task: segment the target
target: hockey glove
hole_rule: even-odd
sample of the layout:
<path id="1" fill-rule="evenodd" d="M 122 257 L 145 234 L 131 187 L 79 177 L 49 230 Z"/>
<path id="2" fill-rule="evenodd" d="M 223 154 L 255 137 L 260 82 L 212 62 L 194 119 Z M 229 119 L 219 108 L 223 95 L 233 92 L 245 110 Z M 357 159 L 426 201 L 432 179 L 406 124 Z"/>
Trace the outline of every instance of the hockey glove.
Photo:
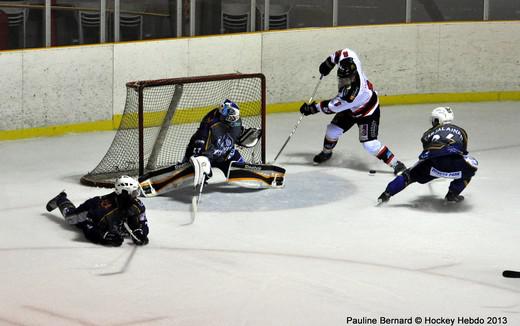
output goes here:
<path id="1" fill-rule="evenodd" d="M 142 229 L 136 229 L 132 231 L 133 235 L 131 238 L 136 245 L 144 245 L 148 244 L 149 240 L 147 236 L 144 233 Z"/>
<path id="2" fill-rule="evenodd" d="M 334 67 L 335 65 L 329 57 L 324 62 L 323 61 L 319 67 L 319 71 L 321 75 L 326 76 L 329 74 Z"/>
<path id="3" fill-rule="evenodd" d="M 123 237 L 122 239 L 121 235 L 111 232 L 107 232 L 109 231 L 105 232 L 102 238 L 102 242 L 100 242 L 104 245 L 113 246 L 121 246 L 123 242 Z"/>
<path id="4" fill-rule="evenodd" d="M 241 134 L 237 140 L 237 145 L 242 146 L 248 148 L 254 147 L 255 146 L 262 135 L 262 130 L 257 128 L 247 128 L 247 129 L 242 127 L 242 131 Z"/>
<path id="5" fill-rule="evenodd" d="M 316 102 L 313 102 L 309 104 L 304 102 L 300 108 L 300 112 L 306 116 L 318 113 L 319 111 L 319 110 L 316 105 Z"/>

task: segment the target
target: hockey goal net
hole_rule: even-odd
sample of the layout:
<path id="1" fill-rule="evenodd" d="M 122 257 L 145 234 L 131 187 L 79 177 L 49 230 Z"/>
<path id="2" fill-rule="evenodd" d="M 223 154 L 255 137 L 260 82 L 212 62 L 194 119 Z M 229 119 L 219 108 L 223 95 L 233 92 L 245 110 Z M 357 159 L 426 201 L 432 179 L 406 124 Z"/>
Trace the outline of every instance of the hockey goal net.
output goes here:
<path id="1" fill-rule="evenodd" d="M 125 106 L 120 125 L 107 152 L 98 165 L 90 172 L 81 178 L 81 183 L 89 186 L 112 187 L 115 179 L 121 175 L 139 176 L 149 171 L 172 165 L 183 160 L 186 148 L 192 135 L 197 129 L 204 115 L 221 104 L 225 99 L 229 99 L 239 105 L 243 126 L 248 127 L 262 128 L 262 135 L 258 143 L 252 148 L 238 148 L 246 161 L 252 163 L 265 163 L 265 78 L 263 74 L 227 74 L 209 76 L 140 81 L 126 83 L 127 92 Z"/>

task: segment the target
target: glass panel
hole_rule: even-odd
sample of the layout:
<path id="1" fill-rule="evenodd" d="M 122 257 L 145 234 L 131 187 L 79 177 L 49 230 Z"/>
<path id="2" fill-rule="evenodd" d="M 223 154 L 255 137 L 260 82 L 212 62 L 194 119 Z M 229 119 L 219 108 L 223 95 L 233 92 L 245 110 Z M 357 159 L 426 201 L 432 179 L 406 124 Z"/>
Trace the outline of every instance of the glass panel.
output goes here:
<path id="1" fill-rule="evenodd" d="M 289 28 L 314 27 L 331 27 L 333 24 L 333 16 L 332 12 L 333 2 L 332 0 L 277 0 L 271 0 L 271 3 L 276 3 L 285 6 L 289 6 Z M 343 2 L 346 0 L 338 0 L 338 2 Z"/>
<path id="2" fill-rule="evenodd" d="M 141 40 L 145 38 L 145 21 L 147 20 L 146 13 L 147 1 L 129 0 L 120 0 L 120 12 L 119 23 L 120 27 L 119 34 L 119 41 L 128 41 Z M 114 0 L 111 0 L 113 9 L 114 4 L 113 3 Z"/>
<path id="3" fill-rule="evenodd" d="M 233 33 L 241 33 L 251 31 L 251 0 L 225 0 L 215 1 L 213 5 L 210 3 L 214 1 L 202 1 L 200 0 L 197 2 L 202 2 L 208 8 L 213 11 L 210 15 L 197 15 L 197 32 L 202 34 Z M 257 30 L 259 27 L 259 13 L 257 8 L 256 21 Z M 202 6 L 198 6 L 198 10 L 206 8 Z M 207 20 L 204 23 L 200 20 L 201 18 Z M 257 3 L 261 1 L 257 0 Z M 209 25 L 206 27 L 203 25 Z"/>
<path id="4" fill-rule="evenodd" d="M 484 4 L 484 0 L 412 0 L 412 8 L 411 21 L 414 22 L 451 21 L 476 21 L 483 20 Z"/>
<path id="5" fill-rule="evenodd" d="M 249 31 L 250 25 L 250 0 L 234 1 L 231 3 L 218 0 L 197 0 L 196 5 L 196 14 L 195 18 L 196 24 L 196 31 L 195 35 L 209 35 L 220 34 L 224 25 L 220 25 L 225 22 L 226 31 L 227 33 L 236 32 L 242 32 Z M 229 8 L 231 5 L 231 10 L 228 12 L 222 12 Z M 189 31 L 189 23 L 186 31 Z M 240 17 L 235 18 L 236 14 Z"/>
<path id="6" fill-rule="evenodd" d="M 258 30 L 282 30 L 290 28 L 291 18 L 291 9 L 294 4 L 294 1 L 284 0 L 270 0 L 269 9 L 269 27 L 264 26 L 265 22 L 265 0 L 256 0 L 257 8 L 257 22 Z"/>
<path id="7" fill-rule="evenodd" d="M 89 44 L 100 43 L 101 4 L 101 0 L 52 0 L 51 23 L 52 45 Z M 107 11 L 106 16 L 106 29 L 107 33 L 106 42 L 113 40 L 109 37 L 111 29 L 110 24 L 112 21 L 111 13 Z M 107 1 L 108 6 L 111 1 Z"/>
<path id="8" fill-rule="evenodd" d="M 79 8 L 82 8 L 78 1 L 66 0 L 57 0 L 51 2 L 51 46 L 68 45 L 73 45 L 80 44 L 79 37 L 78 12 Z"/>
<path id="9" fill-rule="evenodd" d="M 490 0 L 490 7 L 489 20 L 520 20 L 520 1 L 516 0 Z"/>
<path id="10" fill-rule="evenodd" d="M 143 38 L 147 39 L 168 38 L 177 36 L 177 0 L 148 0 L 145 5 L 143 16 Z M 187 31 L 189 26 L 189 0 L 181 0 L 185 6 L 188 19 L 186 21 L 188 24 L 184 30 Z M 134 2 L 143 2 L 138 0 L 134 0 Z M 121 1 L 129 2 L 129 0 L 123 0 Z M 123 30 L 121 30 L 121 34 L 123 34 Z"/>
<path id="11" fill-rule="evenodd" d="M 0 49 L 16 49 L 40 47 L 44 45 L 43 33 L 44 29 L 44 23 L 43 8 L 44 0 L 32 1 L 14 0 L 8 1 L 0 1 Z"/>
<path id="12" fill-rule="evenodd" d="M 342 26 L 349 25 L 385 24 L 386 23 L 404 23 L 406 20 L 406 0 L 351 0 L 347 1 L 338 1 L 338 25 Z"/>

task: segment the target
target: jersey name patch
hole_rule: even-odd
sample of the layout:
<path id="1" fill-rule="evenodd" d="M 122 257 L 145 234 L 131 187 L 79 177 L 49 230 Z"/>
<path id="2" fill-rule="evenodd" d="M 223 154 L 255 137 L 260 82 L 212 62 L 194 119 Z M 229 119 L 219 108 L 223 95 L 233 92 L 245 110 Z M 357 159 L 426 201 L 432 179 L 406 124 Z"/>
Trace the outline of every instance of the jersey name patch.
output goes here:
<path id="1" fill-rule="evenodd" d="M 462 173 L 461 171 L 449 172 L 445 172 L 438 170 L 433 167 L 432 167 L 430 171 L 430 175 L 436 177 L 440 178 L 455 179 L 459 179 L 462 177 Z"/>

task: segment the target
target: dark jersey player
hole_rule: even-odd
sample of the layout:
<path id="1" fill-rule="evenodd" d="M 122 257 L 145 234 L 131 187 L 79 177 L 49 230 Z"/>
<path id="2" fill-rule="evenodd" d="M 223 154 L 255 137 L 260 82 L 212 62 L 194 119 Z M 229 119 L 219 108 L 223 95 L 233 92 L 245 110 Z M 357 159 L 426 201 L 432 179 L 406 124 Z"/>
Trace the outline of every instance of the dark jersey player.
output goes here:
<path id="1" fill-rule="evenodd" d="M 184 161 L 188 162 L 191 156 L 203 156 L 207 157 L 212 167 L 216 167 L 222 170 L 226 174 L 231 162 L 235 161 L 242 163 L 246 161 L 235 147 L 244 131 L 238 105 L 230 100 L 226 99 L 219 107 L 212 110 L 203 118 L 197 130 L 191 138 L 185 153 Z"/>
<path id="2" fill-rule="evenodd" d="M 120 246 L 123 242 L 124 236 L 128 233 L 136 245 L 145 245 L 149 242 L 148 237 L 149 230 L 144 205 L 137 197 L 139 193 L 139 183 L 133 178 L 126 176 L 121 176 L 114 182 L 115 190 L 107 195 L 94 197 L 87 200 L 77 207 L 68 199 L 66 193 L 62 192 L 48 202 L 46 208 L 49 212 L 58 207 L 67 223 L 74 225 L 82 231 L 87 239 L 93 243 L 110 246 Z"/>
<path id="3" fill-rule="evenodd" d="M 387 185 L 386 190 L 379 196 L 378 200 L 380 203 L 389 201 L 390 197 L 398 193 L 410 184 L 416 182 L 423 184 L 431 181 L 437 178 L 444 178 L 451 179 L 448 192 L 445 197 L 446 202 L 461 202 L 464 198 L 461 193 L 466 187 L 477 170 L 478 166 L 478 162 L 472 157 L 468 155 L 467 147 L 468 139 L 466 131 L 462 128 L 452 123 L 454 116 L 453 111 L 448 107 L 438 107 L 433 110 L 431 116 L 432 127 L 424 133 L 421 139 L 423 150 L 419 156 L 419 161 L 412 167 L 406 170 Z"/>

